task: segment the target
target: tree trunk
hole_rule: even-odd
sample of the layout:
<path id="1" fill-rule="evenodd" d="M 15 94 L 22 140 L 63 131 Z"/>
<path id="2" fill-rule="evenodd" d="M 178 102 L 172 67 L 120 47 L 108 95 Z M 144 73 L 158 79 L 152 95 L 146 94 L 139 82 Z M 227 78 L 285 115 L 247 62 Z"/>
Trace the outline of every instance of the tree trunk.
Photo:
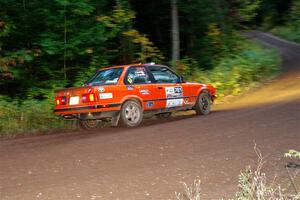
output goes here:
<path id="1" fill-rule="evenodd" d="M 171 0 L 171 12 L 172 26 L 171 30 L 172 46 L 172 61 L 175 62 L 180 59 L 180 46 L 179 29 L 178 11 L 177 4 L 177 0 Z"/>
<path id="2" fill-rule="evenodd" d="M 67 80 L 67 73 L 66 58 L 66 52 L 67 36 L 67 23 L 66 8 L 66 3 L 64 3 L 64 47 L 63 45 L 64 49 L 63 65 L 64 79 L 65 80 Z"/>

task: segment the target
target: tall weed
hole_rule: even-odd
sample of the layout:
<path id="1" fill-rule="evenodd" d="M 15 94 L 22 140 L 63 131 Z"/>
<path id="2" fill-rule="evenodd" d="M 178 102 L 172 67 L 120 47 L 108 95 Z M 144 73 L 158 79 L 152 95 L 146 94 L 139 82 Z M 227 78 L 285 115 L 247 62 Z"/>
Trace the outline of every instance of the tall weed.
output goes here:
<path id="1" fill-rule="evenodd" d="M 53 104 L 48 100 L 26 100 L 21 103 L 15 100 L 8 99 L 0 96 L 0 136 L 12 136 L 16 135 L 20 133 L 33 133 L 42 131 L 46 131 L 64 128 L 71 127 L 69 122 L 60 119 L 52 113 Z"/>

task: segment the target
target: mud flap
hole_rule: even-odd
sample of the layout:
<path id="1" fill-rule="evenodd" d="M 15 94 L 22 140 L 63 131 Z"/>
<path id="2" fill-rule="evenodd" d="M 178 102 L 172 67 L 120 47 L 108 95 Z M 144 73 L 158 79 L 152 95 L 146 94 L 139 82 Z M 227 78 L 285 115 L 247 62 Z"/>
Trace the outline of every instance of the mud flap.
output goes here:
<path id="1" fill-rule="evenodd" d="M 111 126 L 113 127 L 117 127 L 120 119 L 120 112 L 117 113 L 112 117 L 111 122 Z"/>

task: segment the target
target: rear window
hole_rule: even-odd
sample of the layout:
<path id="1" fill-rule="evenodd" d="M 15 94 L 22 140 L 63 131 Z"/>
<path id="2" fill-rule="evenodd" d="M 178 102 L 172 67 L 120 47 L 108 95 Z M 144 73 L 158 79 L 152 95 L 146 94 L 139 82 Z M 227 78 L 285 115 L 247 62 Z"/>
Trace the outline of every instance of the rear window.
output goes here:
<path id="1" fill-rule="evenodd" d="M 112 69 L 107 69 L 99 71 L 88 81 L 87 81 L 85 85 L 91 86 L 106 85 L 116 85 L 123 71 L 123 68 L 110 68 Z"/>

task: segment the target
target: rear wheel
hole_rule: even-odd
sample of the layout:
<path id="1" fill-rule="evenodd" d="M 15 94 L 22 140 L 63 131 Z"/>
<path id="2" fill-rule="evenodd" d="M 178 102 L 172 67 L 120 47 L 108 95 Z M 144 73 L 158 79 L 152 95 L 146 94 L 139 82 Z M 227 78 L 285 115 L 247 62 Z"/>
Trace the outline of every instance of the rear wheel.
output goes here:
<path id="1" fill-rule="evenodd" d="M 201 92 L 199 96 L 198 97 L 195 107 L 196 113 L 198 115 L 206 115 L 210 113 L 211 111 L 211 98 L 208 92 Z"/>
<path id="2" fill-rule="evenodd" d="M 142 122 L 143 114 L 141 105 L 137 102 L 132 100 L 128 100 L 130 101 L 127 101 L 123 104 L 120 115 L 121 124 L 127 127 L 134 127 L 138 126 Z"/>

